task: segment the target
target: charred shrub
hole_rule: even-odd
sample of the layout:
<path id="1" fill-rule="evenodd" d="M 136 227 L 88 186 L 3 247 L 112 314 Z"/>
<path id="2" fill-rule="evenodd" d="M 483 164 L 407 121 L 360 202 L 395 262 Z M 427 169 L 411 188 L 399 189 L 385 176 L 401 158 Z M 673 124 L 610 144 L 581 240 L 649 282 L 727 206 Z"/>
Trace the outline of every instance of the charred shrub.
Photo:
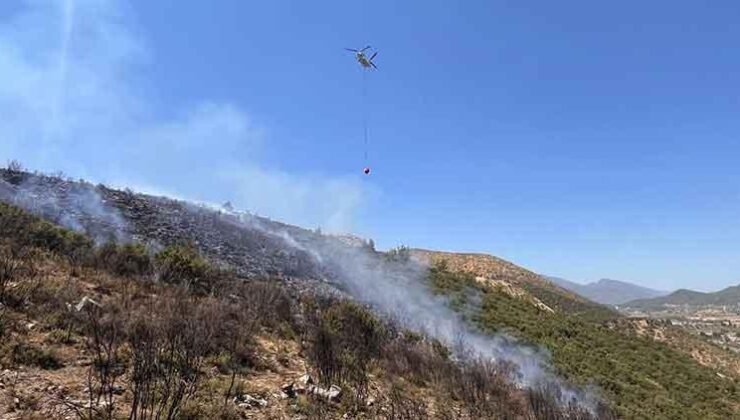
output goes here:
<path id="1" fill-rule="evenodd" d="M 213 350 L 212 342 L 221 324 L 218 313 L 213 306 L 182 291 L 178 291 L 159 298 L 157 302 L 152 302 L 135 310 L 126 329 L 126 335 L 131 351 L 131 382 L 133 397 L 130 419 L 150 419 L 155 413 L 157 418 L 177 419 L 183 405 L 193 397 L 197 391 L 205 357 Z"/>
<path id="2" fill-rule="evenodd" d="M 503 363 L 479 359 L 468 359 L 459 364 L 456 369 L 451 370 L 449 379 L 447 383 L 449 393 L 462 402 L 467 412 L 474 418 L 485 418 L 493 416 L 497 413 L 506 413 L 513 416 L 521 416 L 527 412 L 526 402 L 521 397 L 520 392 L 513 384 L 512 380 L 515 370 L 514 366 Z"/>
<path id="3" fill-rule="evenodd" d="M 381 417 L 388 420 L 413 420 L 425 418 L 429 418 L 426 407 L 423 401 L 418 400 L 409 395 L 410 393 L 397 384 L 393 384 L 385 402 L 386 409 Z"/>
<path id="4" fill-rule="evenodd" d="M 448 413 L 437 413 L 440 418 L 463 418 L 468 419 L 491 418 L 549 418 L 541 415 L 555 412 L 558 417 L 551 418 L 592 418 L 587 416 L 575 417 L 567 417 L 566 414 L 575 412 L 561 406 L 559 401 L 550 399 L 540 399 L 538 407 L 533 407 L 526 391 L 516 387 L 512 380 L 515 374 L 514 367 L 508 364 L 481 359 L 465 354 L 453 357 L 449 351 L 437 341 L 416 333 L 399 330 L 385 342 L 381 360 L 385 371 L 392 376 L 404 378 L 412 383 L 424 387 L 431 386 L 442 391 L 450 400 L 459 403 L 459 409 L 453 410 L 446 406 Z M 413 398 L 399 394 L 390 398 L 391 412 L 388 418 L 413 418 L 416 408 Z"/>
<path id="5" fill-rule="evenodd" d="M 401 263 L 405 263 L 409 261 L 411 256 L 411 251 L 409 247 L 402 245 L 391 249 L 386 252 L 385 257 L 388 261 L 398 262 Z"/>
<path id="6" fill-rule="evenodd" d="M 20 248 L 9 245 L 0 244 L 0 305 L 10 308 L 19 309 L 28 304 L 31 299 L 34 298 L 40 284 L 36 264 L 37 253 L 25 247 Z"/>
<path id="7" fill-rule="evenodd" d="M 326 385 L 334 383 L 349 383 L 355 391 L 357 400 L 363 400 L 367 396 L 369 367 L 371 362 L 379 358 L 385 337 L 384 327 L 369 310 L 357 304 L 346 301 L 326 301 L 323 307 L 319 304 L 311 322 L 309 358 L 319 372 L 319 380 Z"/>
<path id="8" fill-rule="evenodd" d="M 451 367 L 452 363 L 447 357 L 436 351 L 434 345 L 430 344 L 429 340 L 415 333 L 403 332 L 395 336 L 384 345 L 383 356 L 383 364 L 386 370 L 393 375 L 406 378 L 415 384 L 423 386 L 434 382 L 440 375 L 444 376 Z"/>
<path id="9" fill-rule="evenodd" d="M 9 160 L 7 164 L 5 169 L 0 169 L 0 171 L 4 172 L 3 177 L 10 183 L 16 185 L 20 184 L 27 179 L 28 175 L 25 171 L 25 169 L 21 163 L 17 160 Z"/>
<path id="10" fill-rule="evenodd" d="M 555 386 L 542 386 L 527 390 L 527 398 L 531 411 L 539 419 L 551 420 L 561 419 L 583 420 L 595 418 L 609 420 L 618 418 L 611 408 L 603 404 L 597 404 L 593 413 L 577 403 L 575 400 L 565 402 L 561 390 Z"/>
<path id="11" fill-rule="evenodd" d="M 268 329 L 276 330 L 284 326 L 293 327 L 294 316 L 292 308 L 293 304 L 292 300 L 283 287 L 273 281 L 249 281 L 240 280 L 231 282 L 232 286 L 228 290 L 228 299 L 234 300 L 239 306 L 241 312 L 258 322 L 260 326 Z"/>
<path id="12" fill-rule="evenodd" d="M 14 160 L 9 160 L 6 166 L 7 171 L 12 174 L 25 172 L 25 170 L 22 164 L 17 160 L 13 159 Z"/>
<path id="13" fill-rule="evenodd" d="M 113 418 L 116 396 L 115 389 L 117 380 L 125 372 L 125 367 L 120 355 L 120 348 L 123 344 L 125 338 L 124 333 L 125 317 L 120 306 L 112 302 L 102 305 L 92 300 L 88 300 L 81 303 L 79 316 L 87 350 L 93 360 L 88 377 L 88 417 L 93 418 L 93 407 L 98 407 L 103 401 L 103 412 L 98 413 L 109 419 Z"/>

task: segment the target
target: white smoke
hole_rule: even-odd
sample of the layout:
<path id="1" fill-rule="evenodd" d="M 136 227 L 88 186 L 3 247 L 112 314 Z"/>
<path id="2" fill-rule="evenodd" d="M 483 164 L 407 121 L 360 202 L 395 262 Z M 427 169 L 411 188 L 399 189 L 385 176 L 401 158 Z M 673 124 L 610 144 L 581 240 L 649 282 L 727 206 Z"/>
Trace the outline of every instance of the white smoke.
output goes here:
<path id="1" fill-rule="evenodd" d="M 287 170 L 268 162 L 272 147 L 279 147 L 281 139 L 266 136 L 271 130 L 253 119 L 239 102 L 196 98 L 187 104 L 165 103 L 152 86 L 156 81 L 147 79 L 148 67 L 156 65 L 157 53 L 138 30 L 131 3 L 120 0 L 27 0 L 17 13 L 4 16 L 0 22 L 0 161 L 15 159 L 30 167 L 45 171 L 60 170 L 75 176 L 108 184 L 145 186 L 177 196 L 216 202 L 228 198 L 239 206 L 301 225 L 351 229 L 357 213 L 367 206 L 367 183 L 346 174 L 312 174 Z M 260 104 L 245 104 L 258 109 Z"/>
<path id="2" fill-rule="evenodd" d="M 105 203 L 101 196 L 92 185 L 66 181 L 58 177 L 30 175 L 23 175 L 25 179 L 17 185 L 12 185 L 2 180 L 0 184 L 0 199 L 69 229 L 87 235 L 99 244 L 112 240 L 119 242 L 126 242 L 130 239 L 127 235 L 127 223 L 116 208 Z"/>
<path id="3" fill-rule="evenodd" d="M 462 344 L 462 350 L 469 349 L 476 355 L 487 359 L 512 363 L 518 370 L 517 384 L 523 387 L 534 388 L 545 386 L 557 386 L 564 404 L 572 400 L 593 411 L 597 401 L 591 393 L 582 391 L 565 383 L 554 374 L 551 366 L 549 353 L 541 347 L 525 344 L 512 337 L 503 334 L 487 335 L 473 330 L 458 313 L 449 308 L 447 300 L 443 297 L 432 295 L 423 278 L 427 275 L 426 268 L 409 261 L 402 267 L 390 268 L 386 264 L 378 263 L 376 256 L 363 249 L 343 247 L 336 249 L 336 255 L 323 255 L 324 259 L 332 261 L 340 267 L 341 280 L 351 295 L 390 315 L 400 314 L 399 319 L 406 321 L 406 327 L 429 334 L 454 349 Z"/>
<path id="4" fill-rule="evenodd" d="M 349 246 L 329 236 L 302 241 L 294 237 L 287 231 L 262 223 L 249 213 L 232 212 L 247 226 L 281 239 L 286 247 L 301 250 L 313 256 L 320 265 L 329 266 L 338 274 L 331 280 L 339 282 L 341 288 L 355 299 L 368 304 L 390 318 L 398 320 L 407 328 L 421 332 L 440 340 L 453 350 L 457 350 L 460 357 L 482 357 L 489 360 L 508 362 L 516 367 L 517 375 L 514 379 L 519 386 L 526 388 L 553 387 L 559 390 L 562 404 L 574 402 L 594 413 L 599 401 L 594 392 L 578 388 L 566 383 L 555 374 L 550 363 L 550 354 L 541 347 L 523 343 L 515 338 L 504 334 L 486 334 L 476 331 L 448 306 L 448 300 L 431 292 L 424 277 L 428 274 L 427 268 L 413 261 L 402 263 L 389 263 L 373 251 L 364 247 Z"/>

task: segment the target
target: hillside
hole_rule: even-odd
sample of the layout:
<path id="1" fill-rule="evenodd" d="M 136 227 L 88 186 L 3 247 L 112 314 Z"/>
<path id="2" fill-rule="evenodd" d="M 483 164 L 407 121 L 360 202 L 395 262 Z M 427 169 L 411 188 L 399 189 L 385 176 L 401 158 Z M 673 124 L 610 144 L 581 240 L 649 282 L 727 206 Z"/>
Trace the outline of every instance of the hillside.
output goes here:
<path id="1" fill-rule="evenodd" d="M 735 307 L 740 306 L 740 285 L 736 286 L 732 286 L 716 292 L 706 293 L 682 289 L 676 291 L 668 295 L 651 299 L 643 299 L 635 300 L 625 303 L 624 306 L 630 308 L 649 310 L 658 310 L 666 307 L 675 306 L 693 306 L 697 307 L 704 306 L 731 306 Z"/>
<path id="2" fill-rule="evenodd" d="M 572 292 L 549 281 L 545 278 L 533 272 L 509 262 L 491 255 L 454 253 L 414 249 L 411 254 L 416 258 L 433 264 L 444 261 L 451 270 L 461 272 L 470 273 L 487 281 L 502 282 L 517 290 L 520 295 L 530 296 L 543 303 L 553 310 L 570 314 L 576 314 L 597 319 L 607 319 L 618 316 L 616 312 L 608 308 L 590 301 Z"/>
<path id="3" fill-rule="evenodd" d="M 608 305 L 616 305 L 639 299 L 648 299 L 666 295 L 669 293 L 640 286 L 627 282 L 616 280 L 604 279 L 586 284 L 581 284 L 555 277 L 548 277 L 546 278 L 559 286 L 595 302 Z"/>
<path id="4" fill-rule="evenodd" d="M 681 329 L 663 325 L 663 335 L 650 333 L 641 325 L 622 317 L 602 322 L 563 312 L 543 311 L 502 291 L 497 285 L 481 284 L 472 273 L 461 271 L 453 272 L 443 264 L 433 268 L 430 282 L 437 293 L 451 297 L 451 305 L 466 315 L 469 322 L 488 332 L 506 333 L 541 345 L 551 353 L 554 365 L 559 374 L 576 383 L 594 384 L 614 402 L 620 418 L 683 419 L 735 418 L 740 409 L 740 391 L 737 372 L 738 358 L 710 344 L 695 341 Z"/>
<path id="5" fill-rule="evenodd" d="M 0 193 L 0 198 L 25 208 L 50 220 L 89 232 L 101 242 L 109 238 L 129 239 L 165 246 L 186 242 L 191 243 L 202 253 L 217 263 L 231 267 L 245 277 L 256 278 L 268 275 L 294 282 L 296 287 L 329 288 L 336 292 L 350 291 L 357 286 L 346 279 L 356 277 L 355 268 L 348 260 L 374 258 L 367 252 L 367 244 L 357 238 L 326 235 L 245 213 L 234 212 L 223 208 L 216 209 L 185 202 L 150 196 L 52 177 L 0 170 L 0 182 L 5 181 Z M 493 256 L 443 253 L 413 249 L 415 259 L 427 263 L 443 256 L 462 269 L 471 270 L 488 279 L 503 282 L 557 310 L 606 318 L 617 315 L 610 310 L 553 285 L 535 273 Z"/>
<path id="6" fill-rule="evenodd" d="M 740 354 L 709 342 L 698 335 L 689 333 L 685 326 L 676 326 L 671 320 L 644 318 L 621 318 L 606 324 L 610 327 L 627 334 L 650 338 L 658 342 L 664 343 L 672 348 L 690 356 L 702 365 L 717 370 L 717 374 L 740 378 Z"/>
<path id="7" fill-rule="evenodd" d="M 122 418 L 213 419 L 403 419 L 436 418 L 469 420 L 502 416 L 513 419 L 569 419 L 612 418 L 607 409 L 597 407 L 593 414 L 578 407 L 562 404 L 553 392 L 516 386 L 509 364 L 456 357 L 437 340 L 376 316 L 368 307 L 349 300 L 297 291 L 279 278 L 250 279 L 212 264 L 187 245 L 168 246 L 155 251 L 133 243 L 95 245 L 92 239 L 38 218 L 0 201 L 0 419 L 117 419 Z"/>
<path id="8" fill-rule="evenodd" d="M 16 244 L 28 229 L 15 229 L 25 223 L 34 227 L 33 239 L 22 246 L 41 249 L 62 262 L 38 264 L 65 278 L 82 273 L 89 293 L 97 300 L 126 298 L 133 289 L 152 283 L 166 288 L 153 294 L 170 294 L 169 285 L 157 281 L 170 275 L 169 261 L 185 271 L 174 286 L 229 302 L 233 293 L 227 292 L 233 284 L 277 285 L 291 307 L 287 328 L 266 324 L 258 353 L 278 361 L 283 348 L 299 349 L 289 352 L 296 363 L 274 381 L 295 381 L 296 365 L 323 377 L 322 384 L 330 387 L 337 368 L 342 388 L 364 390 L 368 380 L 378 401 L 387 401 L 397 388 L 405 410 L 424 410 L 430 418 L 486 418 L 486 410 L 520 410 L 509 418 L 525 418 L 541 408 L 536 418 L 568 418 L 563 408 L 597 410 L 607 419 L 612 406 L 622 418 L 729 418 L 740 406 L 736 378 L 716 374 L 726 368 L 715 363 L 703 365 L 692 358 L 691 348 L 672 347 L 648 335 L 636 335 L 616 312 L 561 288 L 526 269 L 493 256 L 420 250 L 376 252 L 368 241 L 349 236 L 327 235 L 225 208 L 216 208 L 19 171 L 0 170 L 0 199 L 88 236 L 87 240 L 64 229 L 59 230 L 6 206 L 11 220 L 22 220 L 0 226 L 4 239 Z M 361 302 L 361 320 L 374 319 L 389 335 L 379 343 L 356 340 L 359 326 L 345 318 L 360 309 L 336 302 Z M 359 354 L 339 351 L 346 345 L 363 355 L 369 344 L 371 350 L 369 376 L 346 369 Z M 302 404 L 307 411 L 324 409 L 305 398 L 282 403 L 263 389 L 259 394 L 283 411 Z M 34 305 L 14 310 L 12 317 L 39 325 Z M 455 364 L 474 353 L 496 361 L 495 366 Z M 33 342 L 45 350 L 44 338 L 33 334 L 18 334 L 19 343 Z M 330 416 L 343 415 L 358 407 L 330 406 Z M 440 401 L 455 412 L 447 417 L 439 415 Z M 552 390 L 543 406 L 537 399 L 541 389 Z M 96 285 L 97 275 L 117 277 L 114 281 Z M 261 376 L 254 366 L 244 366 L 250 375 Z M 419 418 L 414 416 L 391 416 L 384 413 L 379 418 Z M 334 306 L 345 308 L 351 314 L 333 312 Z M 400 336 L 420 346 L 406 347 Z M 317 343 L 330 346 L 316 354 Z M 8 359 L 20 368 L 27 362 Z M 57 300 L 54 307 L 64 309 L 65 303 Z M 116 244 L 110 255 L 101 251 Z M 83 295 L 77 293 L 71 301 L 79 302 Z M 62 363 L 75 364 L 75 356 Z M 59 329 L 55 323 L 42 329 Z M 249 375 L 241 379 L 249 386 Z M 222 385 L 214 395 L 225 392 Z M 120 291 L 117 284 L 129 285 Z M 55 349 L 65 354 L 67 347 Z"/>
<path id="9" fill-rule="evenodd" d="M 66 227 L 89 233 L 96 241 L 119 240 L 132 240 L 164 246 L 186 242 L 194 244 L 200 251 L 218 263 L 231 266 L 242 275 L 252 278 L 268 275 L 317 279 L 326 276 L 305 249 L 284 246 L 287 237 L 304 243 L 330 239 L 309 231 L 246 213 L 236 213 L 187 202 L 117 190 L 62 178 L 0 169 L 0 180 L 4 185 L 0 190 L 0 198 Z"/>

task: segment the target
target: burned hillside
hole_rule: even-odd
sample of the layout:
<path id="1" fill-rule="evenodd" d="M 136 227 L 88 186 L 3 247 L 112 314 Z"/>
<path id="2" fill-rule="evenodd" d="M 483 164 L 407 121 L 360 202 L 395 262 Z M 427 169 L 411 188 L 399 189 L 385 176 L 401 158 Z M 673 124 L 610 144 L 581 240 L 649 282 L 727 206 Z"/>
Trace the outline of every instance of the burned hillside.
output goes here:
<path id="1" fill-rule="evenodd" d="M 235 270 L 240 276 L 248 278 L 269 277 L 291 280 L 304 280 L 310 282 L 328 282 L 337 279 L 330 261 L 322 261 L 313 249 L 327 250 L 351 246 L 341 239 L 277 222 L 245 212 L 235 212 L 226 208 L 214 208 L 171 199 L 109 188 L 103 185 L 96 186 L 86 182 L 7 169 L 1 169 L 0 174 L 0 199 L 16 205 L 55 223 L 88 234 L 100 243 L 111 240 L 132 241 L 148 244 L 156 249 L 176 244 L 190 244 L 213 262 Z"/>
<path id="2" fill-rule="evenodd" d="M 582 392 L 561 381 L 551 369 L 546 352 L 505 335 L 489 335 L 478 332 L 446 305 L 447 299 L 431 294 L 426 283 L 426 266 L 400 255 L 378 253 L 362 240 L 321 234 L 246 213 L 124 191 L 55 176 L 32 174 L 10 169 L 0 173 L 10 194 L 3 199 L 48 220 L 84 233 L 104 244 L 111 240 L 149 244 L 148 248 L 154 250 L 177 244 L 189 244 L 214 264 L 233 271 L 243 279 L 278 279 L 291 284 L 300 290 L 342 295 L 370 305 L 380 313 L 400 319 L 405 327 L 429 334 L 450 346 L 456 345 L 459 352 L 470 352 L 511 363 L 518 369 L 518 385 L 527 387 L 550 386 L 561 390 L 564 402 L 576 401 L 592 407 L 594 396 Z"/>
<path id="3" fill-rule="evenodd" d="M 612 415 L 607 407 L 599 405 L 597 414 L 573 404 L 562 404 L 557 388 L 530 389 L 516 386 L 514 367 L 505 361 L 455 358 L 439 341 L 382 318 L 353 301 L 306 293 L 295 297 L 282 282 L 241 279 L 210 265 L 196 253 L 175 245 L 150 255 L 142 245 L 106 243 L 96 247 L 90 238 L 56 226 L 14 206 L 0 202 L 0 400 L 0 418 L 135 418 L 279 418 L 302 419 L 355 418 L 414 419 L 418 418 L 469 419 L 502 417 L 520 419 L 587 419 Z M 191 281 L 194 276 L 213 286 L 205 294 Z M 137 262 L 132 266 L 118 266 L 117 261 Z"/>

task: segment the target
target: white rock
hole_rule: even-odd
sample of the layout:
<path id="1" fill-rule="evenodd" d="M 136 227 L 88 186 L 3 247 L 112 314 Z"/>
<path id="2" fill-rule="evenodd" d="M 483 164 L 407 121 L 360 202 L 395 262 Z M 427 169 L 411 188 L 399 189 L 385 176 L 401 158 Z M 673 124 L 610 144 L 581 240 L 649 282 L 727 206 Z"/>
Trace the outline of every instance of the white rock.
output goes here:
<path id="1" fill-rule="evenodd" d="M 267 407 L 268 403 L 266 400 L 259 398 L 251 397 L 253 396 L 246 394 L 234 397 L 234 402 L 238 407 L 247 409 L 252 408 L 257 408 L 261 407 L 262 408 Z"/>
<path id="2" fill-rule="evenodd" d="M 314 381 L 311 376 L 307 373 L 305 374 L 299 378 L 299 382 L 300 382 L 306 385 L 314 384 Z"/>

